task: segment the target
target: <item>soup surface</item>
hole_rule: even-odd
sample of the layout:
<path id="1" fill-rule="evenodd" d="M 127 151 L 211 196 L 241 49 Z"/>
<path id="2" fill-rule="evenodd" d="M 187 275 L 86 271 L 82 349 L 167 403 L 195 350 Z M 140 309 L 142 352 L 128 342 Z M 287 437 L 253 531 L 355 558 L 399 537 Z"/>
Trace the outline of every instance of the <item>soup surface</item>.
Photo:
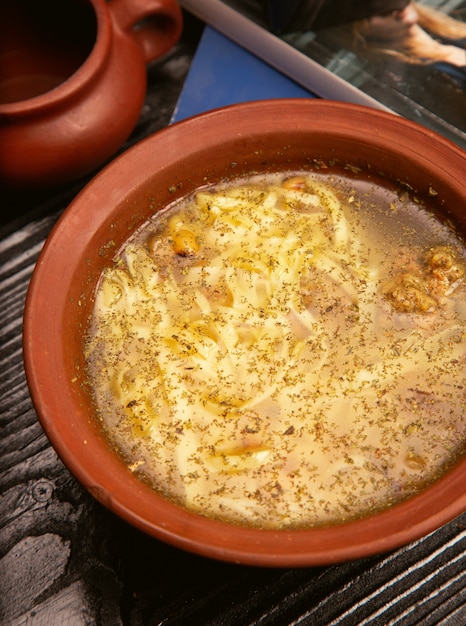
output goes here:
<path id="1" fill-rule="evenodd" d="M 200 514 L 241 524 L 272 528 L 298 527 L 337 523 L 365 516 L 407 498 L 435 480 L 463 454 L 465 446 L 466 346 L 465 250 L 452 228 L 442 223 L 405 192 L 340 175 L 301 172 L 265 175 L 200 191 L 154 216 L 125 245 L 98 285 L 85 351 L 97 410 L 111 441 L 131 470 L 165 496 Z"/>

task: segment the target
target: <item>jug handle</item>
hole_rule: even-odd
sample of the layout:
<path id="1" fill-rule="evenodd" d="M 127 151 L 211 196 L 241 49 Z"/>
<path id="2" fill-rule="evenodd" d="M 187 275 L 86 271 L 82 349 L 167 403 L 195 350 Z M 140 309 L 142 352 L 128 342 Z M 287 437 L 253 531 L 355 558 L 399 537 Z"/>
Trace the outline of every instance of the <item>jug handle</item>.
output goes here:
<path id="1" fill-rule="evenodd" d="M 146 64 L 156 59 L 171 49 L 179 39 L 181 35 L 183 21 L 181 9 L 175 0 L 112 0 L 106 5 L 120 28 L 135 39 L 142 48 Z"/>

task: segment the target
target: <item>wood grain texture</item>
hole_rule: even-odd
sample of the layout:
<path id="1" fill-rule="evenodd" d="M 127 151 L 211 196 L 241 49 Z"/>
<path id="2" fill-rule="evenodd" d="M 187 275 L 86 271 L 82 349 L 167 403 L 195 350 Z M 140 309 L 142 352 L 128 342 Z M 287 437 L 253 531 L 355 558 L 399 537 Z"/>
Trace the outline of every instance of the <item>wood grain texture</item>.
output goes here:
<path id="1" fill-rule="evenodd" d="M 43 200 L 3 228 L 0 244 L 0 592 L 0 624 L 6 626 L 156 625 L 173 626 L 198 624 L 216 626 L 257 624 L 275 626 L 296 624 L 352 626 L 357 624 L 410 626 L 425 625 L 463 626 L 466 622 L 466 514 L 431 535 L 390 554 L 325 568 L 273 569 L 246 567 L 213 561 L 186 553 L 149 538 L 108 512 L 77 483 L 55 454 L 42 430 L 30 400 L 23 368 L 21 342 L 23 306 L 29 280 L 42 245 L 60 214 L 85 181 Z M 168 123 L 194 47 L 186 40 L 167 58 L 150 68 L 150 90 L 140 122 L 127 146 Z"/>

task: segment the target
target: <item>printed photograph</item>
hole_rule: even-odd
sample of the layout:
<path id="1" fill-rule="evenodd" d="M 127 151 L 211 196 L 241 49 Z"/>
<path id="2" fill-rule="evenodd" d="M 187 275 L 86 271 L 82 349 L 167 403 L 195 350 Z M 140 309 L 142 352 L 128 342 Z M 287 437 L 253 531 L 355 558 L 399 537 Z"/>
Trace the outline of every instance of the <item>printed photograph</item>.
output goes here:
<path id="1" fill-rule="evenodd" d="M 466 149 L 466 0 L 422 0 L 418 2 L 406 0 L 289 0 L 285 3 L 281 0 L 221 0 L 226 4 L 322 66 L 330 72 L 395 112 L 442 134 L 462 147 Z"/>

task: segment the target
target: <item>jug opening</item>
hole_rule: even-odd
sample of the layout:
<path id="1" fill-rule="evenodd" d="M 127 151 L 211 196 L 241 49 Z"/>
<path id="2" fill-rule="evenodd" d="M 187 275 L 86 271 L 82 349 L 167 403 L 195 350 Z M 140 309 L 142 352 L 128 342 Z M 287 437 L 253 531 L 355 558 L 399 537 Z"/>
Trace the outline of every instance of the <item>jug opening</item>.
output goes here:
<path id="1" fill-rule="evenodd" d="M 97 37 L 97 18 L 91 3 L 86 0 L 43 0 L 39 3 L 35 0 L 3 0 L 0 5 L 0 104 L 19 102 L 44 94 L 64 82 L 82 65 L 91 52 Z"/>

